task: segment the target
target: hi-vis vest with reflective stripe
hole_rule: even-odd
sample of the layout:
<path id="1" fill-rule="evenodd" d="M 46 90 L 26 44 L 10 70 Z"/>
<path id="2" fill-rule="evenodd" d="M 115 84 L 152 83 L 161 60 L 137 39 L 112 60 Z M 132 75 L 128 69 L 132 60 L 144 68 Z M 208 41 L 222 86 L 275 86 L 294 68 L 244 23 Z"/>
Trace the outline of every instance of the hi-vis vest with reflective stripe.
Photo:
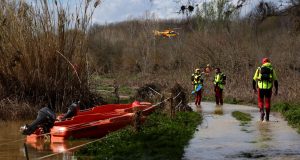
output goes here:
<path id="1" fill-rule="evenodd" d="M 214 84 L 216 85 L 217 83 L 218 87 L 220 87 L 221 89 L 225 89 L 224 88 L 223 78 L 221 78 L 225 75 L 222 73 L 223 72 L 216 74 L 214 78 Z"/>
<path id="2" fill-rule="evenodd" d="M 259 89 L 271 89 L 273 85 L 274 80 L 277 80 L 277 77 L 275 72 L 271 64 L 270 63 L 266 63 L 264 64 L 260 67 L 258 67 L 254 75 L 253 80 L 257 81 L 257 85 Z M 268 67 L 271 71 L 270 78 L 269 76 L 270 80 L 262 80 L 261 78 L 262 76 L 261 71 L 261 67 Z"/>

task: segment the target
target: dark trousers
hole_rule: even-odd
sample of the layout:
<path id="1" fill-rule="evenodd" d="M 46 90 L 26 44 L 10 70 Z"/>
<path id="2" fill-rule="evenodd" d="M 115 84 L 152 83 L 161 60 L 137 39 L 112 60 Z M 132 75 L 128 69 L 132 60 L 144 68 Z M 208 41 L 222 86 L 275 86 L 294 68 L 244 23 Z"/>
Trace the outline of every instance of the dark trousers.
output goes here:
<path id="1" fill-rule="evenodd" d="M 222 90 L 219 86 L 215 86 L 215 96 L 216 104 L 218 105 L 220 105 L 218 104 L 223 105 L 223 88 Z"/>

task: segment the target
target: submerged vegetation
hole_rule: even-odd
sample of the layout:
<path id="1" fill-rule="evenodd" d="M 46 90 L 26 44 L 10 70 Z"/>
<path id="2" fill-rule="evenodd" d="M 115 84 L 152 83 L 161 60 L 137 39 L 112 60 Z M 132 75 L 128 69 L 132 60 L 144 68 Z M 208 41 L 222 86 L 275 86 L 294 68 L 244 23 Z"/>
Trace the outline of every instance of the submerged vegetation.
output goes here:
<path id="1" fill-rule="evenodd" d="M 281 112 L 290 125 L 291 125 L 297 129 L 299 134 L 300 132 L 300 104 L 284 103 L 279 103 L 272 106 L 272 110 L 275 111 Z"/>
<path id="2" fill-rule="evenodd" d="M 178 160 L 182 158 L 184 151 L 184 147 L 192 137 L 195 131 L 198 124 L 201 123 L 201 118 L 199 114 L 194 112 L 178 112 L 174 118 L 171 118 L 165 114 L 157 112 L 149 116 L 142 128 L 141 132 L 135 132 L 131 126 L 127 128 L 110 134 L 102 139 L 100 142 L 96 142 L 85 147 L 76 152 L 76 157 L 79 159 L 130 159 L 134 160 L 145 159 L 159 159 Z"/>
<path id="3" fill-rule="evenodd" d="M 246 113 L 238 111 L 234 111 L 233 113 L 232 111 L 232 116 L 238 120 L 240 121 L 240 125 L 242 126 L 246 125 L 250 120 L 251 122 L 252 116 L 248 113 Z"/>

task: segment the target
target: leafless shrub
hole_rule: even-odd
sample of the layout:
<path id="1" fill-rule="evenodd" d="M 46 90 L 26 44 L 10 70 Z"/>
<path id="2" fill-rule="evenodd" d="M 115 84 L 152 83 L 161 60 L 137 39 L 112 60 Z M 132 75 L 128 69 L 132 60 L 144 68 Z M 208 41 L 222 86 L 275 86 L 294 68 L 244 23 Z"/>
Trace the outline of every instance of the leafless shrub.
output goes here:
<path id="1" fill-rule="evenodd" d="M 136 95 L 134 96 L 136 100 L 143 101 L 154 102 L 156 99 L 155 98 L 160 95 L 158 95 L 161 90 L 161 86 L 159 84 L 155 84 L 154 83 L 150 84 L 146 84 L 137 89 Z"/>
<path id="2" fill-rule="evenodd" d="M 192 111 L 191 107 L 189 106 L 188 105 L 188 98 L 186 89 L 183 88 L 180 84 L 176 83 L 177 84 L 173 84 L 175 85 L 170 89 L 172 97 L 174 97 L 173 100 L 174 98 L 173 102 L 175 107 L 175 110 L 180 111 Z"/>

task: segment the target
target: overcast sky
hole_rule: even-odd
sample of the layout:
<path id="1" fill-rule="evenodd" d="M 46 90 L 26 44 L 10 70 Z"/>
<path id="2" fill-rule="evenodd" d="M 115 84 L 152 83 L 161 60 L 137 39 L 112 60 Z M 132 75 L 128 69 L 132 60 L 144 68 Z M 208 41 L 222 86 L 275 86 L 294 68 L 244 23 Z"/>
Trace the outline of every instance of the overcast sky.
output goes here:
<path id="1" fill-rule="evenodd" d="M 101 3 L 96 9 L 93 16 L 93 23 L 103 24 L 116 22 L 125 21 L 129 19 L 133 19 L 142 18 L 148 15 L 154 16 L 157 19 L 166 19 L 183 18 L 184 16 L 177 13 L 180 9 L 180 5 L 187 5 L 187 0 L 101 0 Z M 248 0 L 246 4 L 241 11 L 241 15 L 246 15 L 251 9 L 255 7 L 260 0 Z M 79 4 L 85 0 L 59 0 L 64 4 L 62 5 L 67 5 L 74 9 Z M 213 0 L 189 0 L 193 5 L 197 4 L 201 4 L 204 2 L 208 2 Z M 25 0 L 34 5 L 40 0 Z M 285 0 L 263 0 L 266 1 L 270 1 L 274 2 L 283 1 L 287 1 Z M 51 3 L 55 2 L 52 0 L 47 0 Z M 234 0 L 232 1 L 236 2 L 239 0 Z"/>
<path id="2" fill-rule="evenodd" d="M 151 14 L 155 14 L 156 19 L 157 18 L 180 18 L 181 16 L 176 13 L 175 13 L 179 5 L 177 4 L 172 0 L 152 0 L 150 3 L 150 0 L 104 0 L 101 4 L 96 10 L 94 14 L 94 22 L 102 24 L 105 23 L 117 22 L 126 20 L 128 19 L 145 17 L 146 13 Z"/>
<path id="3" fill-rule="evenodd" d="M 100 6 L 96 10 L 93 19 L 93 23 L 97 23 L 101 24 L 124 21 L 129 19 L 145 17 L 146 13 L 154 14 L 156 18 L 164 19 L 177 18 L 182 18 L 182 16 L 175 12 L 179 11 L 181 5 L 187 4 L 187 0 L 103 0 Z M 254 7 L 260 0 L 247 0 L 249 1 L 242 11 L 242 14 L 245 14 L 250 11 L 250 9 Z M 189 0 L 196 4 L 200 4 L 206 1 L 211 1 L 209 0 Z M 264 0 L 267 1 L 281 1 L 279 0 Z M 176 1 L 181 1 L 178 3 L 174 2 Z M 234 0 L 237 1 L 239 0 Z"/>

